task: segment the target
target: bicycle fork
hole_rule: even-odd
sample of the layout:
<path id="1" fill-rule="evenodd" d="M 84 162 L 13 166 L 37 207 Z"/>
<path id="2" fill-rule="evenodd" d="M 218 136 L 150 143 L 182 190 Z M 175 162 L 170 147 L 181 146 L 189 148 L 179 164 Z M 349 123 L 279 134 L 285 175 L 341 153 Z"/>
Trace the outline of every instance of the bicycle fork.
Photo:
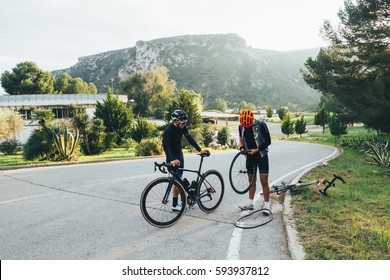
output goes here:
<path id="1" fill-rule="evenodd" d="M 169 201 L 170 194 L 172 189 L 173 183 L 172 179 L 169 183 L 165 193 L 163 197 L 162 204 L 164 204 L 164 205 L 168 203 Z"/>

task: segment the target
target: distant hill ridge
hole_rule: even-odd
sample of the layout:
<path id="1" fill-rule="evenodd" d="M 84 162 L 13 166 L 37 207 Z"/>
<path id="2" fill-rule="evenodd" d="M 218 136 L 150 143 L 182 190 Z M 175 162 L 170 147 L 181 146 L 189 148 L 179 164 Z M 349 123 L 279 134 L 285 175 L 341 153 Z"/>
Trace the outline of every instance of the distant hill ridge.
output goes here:
<path id="1" fill-rule="evenodd" d="M 316 106 L 320 98 L 320 94 L 307 86 L 300 75 L 299 71 L 308 57 L 315 57 L 320 49 L 312 49 L 284 52 L 265 50 L 248 47 L 244 39 L 235 34 L 212 34 L 210 35 L 187 35 L 164 38 L 147 41 L 138 41 L 134 47 L 109 51 L 79 58 L 78 63 L 67 69 L 52 71 L 55 76 L 67 71 L 72 77 L 80 77 L 85 81 L 95 83 L 99 92 L 105 92 L 114 78 L 114 89 L 119 89 L 119 81 L 139 70 L 152 70 L 161 65 L 169 69 L 169 77 L 176 81 L 178 89 L 184 88 L 194 90 L 202 95 L 206 104 L 219 96 L 227 101 L 245 101 L 254 103 L 258 105 L 270 105 L 274 107 L 285 105 L 290 102 L 306 108 Z"/>

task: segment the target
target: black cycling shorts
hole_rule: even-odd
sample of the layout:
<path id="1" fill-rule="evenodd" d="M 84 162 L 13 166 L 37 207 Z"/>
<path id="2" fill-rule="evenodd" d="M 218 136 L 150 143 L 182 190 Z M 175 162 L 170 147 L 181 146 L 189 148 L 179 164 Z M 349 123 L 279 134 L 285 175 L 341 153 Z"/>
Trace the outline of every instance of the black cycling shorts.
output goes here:
<path id="1" fill-rule="evenodd" d="M 249 174 L 253 174 L 254 169 L 255 171 L 255 166 L 257 166 L 259 170 L 260 174 L 268 174 L 269 172 L 269 163 L 268 154 L 262 157 L 258 154 L 256 155 L 247 155 L 246 166 L 248 173 Z"/>

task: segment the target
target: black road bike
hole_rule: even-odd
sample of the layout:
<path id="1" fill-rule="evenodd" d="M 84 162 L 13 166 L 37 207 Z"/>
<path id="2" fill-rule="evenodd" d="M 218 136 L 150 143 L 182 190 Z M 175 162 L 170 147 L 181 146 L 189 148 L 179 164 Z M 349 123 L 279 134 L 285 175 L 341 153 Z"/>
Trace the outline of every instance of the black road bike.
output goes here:
<path id="1" fill-rule="evenodd" d="M 327 190 L 331 187 L 336 187 L 335 181 L 338 180 L 343 181 L 341 182 L 346 183 L 344 179 L 340 176 L 333 174 L 333 179 L 329 181 L 329 180 L 325 178 L 319 179 L 312 181 L 307 182 L 299 181 L 296 183 L 290 183 L 282 182 L 278 185 L 273 185 L 270 189 L 270 194 L 274 193 L 279 194 L 287 192 L 289 190 L 293 193 L 299 193 L 299 189 L 305 186 L 314 185 L 312 184 L 317 184 L 317 187 L 320 187 L 321 185 L 325 185 L 325 188 L 321 189 L 319 189 L 319 192 L 326 196 L 328 196 Z"/>
<path id="2" fill-rule="evenodd" d="M 140 200 L 140 206 L 142 214 L 146 221 L 152 225 L 158 227 L 168 227 L 173 225 L 181 219 L 187 209 L 187 204 L 191 209 L 196 203 L 201 210 L 207 213 L 213 212 L 221 203 L 224 193 L 224 183 L 222 175 L 216 170 L 209 170 L 203 173 L 201 170 L 204 157 L 210 156 L 210 153 L 200 153 L 201 158 L 198 170 L 194 170 L 177 167 L 165 162 L 161 163 L 155 162 L 155 171 L 158 170 L 163 173 L 168 174 L 168 177 L 161 177 L 154 180 L 147 185 L 142 194 Z M 182 179 L 178 174 L 179 169 L 185 172 L 197 173 L 197 178 L 190 184 L 187 179 Z M 172 210 L 172 190 L 175 186 L 178 191 L 178 201 L 179 209 Z"/>

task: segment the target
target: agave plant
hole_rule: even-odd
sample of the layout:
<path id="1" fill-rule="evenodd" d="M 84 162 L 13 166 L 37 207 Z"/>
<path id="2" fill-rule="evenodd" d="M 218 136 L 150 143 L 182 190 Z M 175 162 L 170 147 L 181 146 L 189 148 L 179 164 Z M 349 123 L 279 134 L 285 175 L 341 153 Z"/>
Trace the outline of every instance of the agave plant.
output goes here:
<path id="1" fill-rule="evenodd" d="M 369 153 L 371 157 L 371 160 L 384 167 L 387 169 L 387 175 L 390 175 L 390 158 L 388 146 L 389 145 L 389 141 L 387 141 L 383 143 L 375 142 L 377 143 L 370 143 L 371 150 Z"/>
<path id="2" fill-rule="evenodd" d="M 70 160 L 75 157 L 74 156 L 75 147 L 76 147 L 79 141 L 79 131 L 76 127 L 74 136 L 67 126 L 61 127 L 59 124 L 58 127 L 54 128 L 49 127 L 45 126 L 45 129 L 48 129 L 52 135 L 55 146 L 60 156 L 59 156 L 58 160 Z"/>

